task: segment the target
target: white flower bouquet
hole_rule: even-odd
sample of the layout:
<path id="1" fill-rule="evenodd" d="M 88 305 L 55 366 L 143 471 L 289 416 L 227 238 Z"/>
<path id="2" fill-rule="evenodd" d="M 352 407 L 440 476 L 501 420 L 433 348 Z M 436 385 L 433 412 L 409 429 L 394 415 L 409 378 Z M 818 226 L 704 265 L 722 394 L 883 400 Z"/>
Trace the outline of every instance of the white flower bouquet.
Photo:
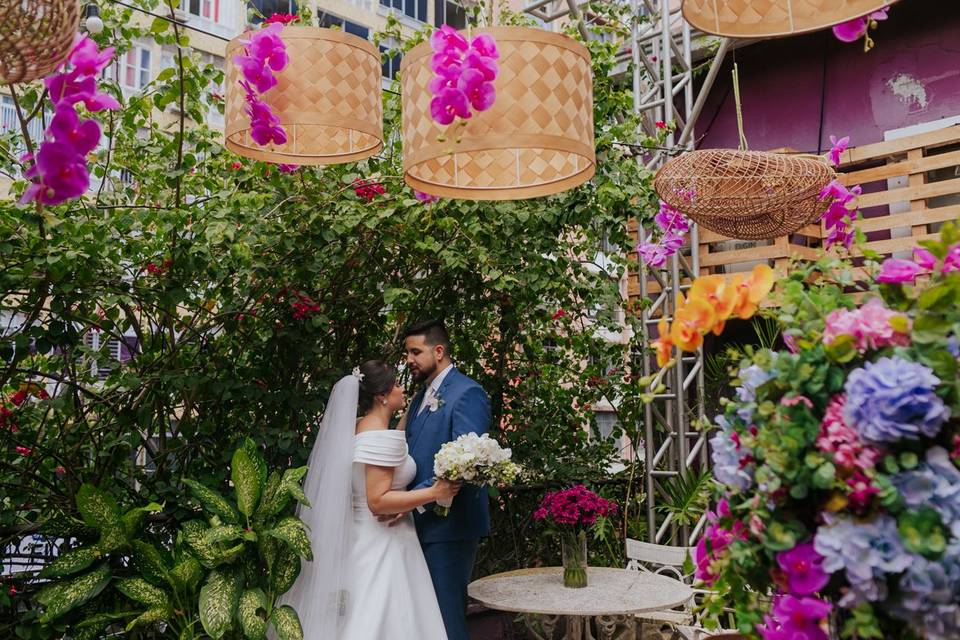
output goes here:
<path id="1" fill-rule="evenodd" d="M 512 453 L 510 449 L 501 447 L 499 443 L 486 434 L 480 435 L 471 432 L 463 435 L 452 441 L 444 444 L 434 458 L 434 474 L 437 479 L 443 479 L 454 482 L 465 482 L 479 486 L 509 484 L 515 480 L 520 471 L 520 467 L 511 461 Z M 448 515 L 452 504 L 452 499 L 448 501 L 438 501 L 434 508 L 436 514 L 442 516 Z"/>

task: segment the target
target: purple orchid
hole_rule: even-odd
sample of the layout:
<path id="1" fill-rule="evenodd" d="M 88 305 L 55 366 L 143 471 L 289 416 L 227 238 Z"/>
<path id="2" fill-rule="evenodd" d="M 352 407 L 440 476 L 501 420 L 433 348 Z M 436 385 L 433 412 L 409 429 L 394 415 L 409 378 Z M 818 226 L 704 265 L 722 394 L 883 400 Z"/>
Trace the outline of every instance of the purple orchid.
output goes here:
<path id="1" fill-rule="evenodd" d="M 897 284 L 915 281 L 916 277 L 924 271 L 923 267 L 912 261 L 903 259 L 889 258 L 882 263 L 880 272 L 876 278 L 876 282 Z"/>
<path id="2" fill-rule="evenodd" d="M 429 41 L 434 52 L 429 65 L 436 76 L 428 83 L 428 89 L 433 95 L 430 108 L 432 117 L 439 125 L 450 125 L 456 118 L 469 119 L 472 114 L 471 110 L 482 112 L 492 107 L 496 99 L 496 90 L 493 82 L 500 71 L 496 62 L 499 56 L 495 40 L 488 34 L 480 34 L 470 42 L 452 27 L 445 25 L 435 31 Z"/>
<path id="3" fill-rule="evenodd" d="M 455 29 L 448 25 L 443 25 L 432 34 L 430 38 L 431 47 L 436 53 L 447 52 L 460 52 L 460 55 L 468 50 L 470 45 L 466 39 Z"/>
<path id="4" fill-rule="evenodd" d="M 430 109 L 431 115 L 436 122 L 442 125 L 447 125 L 453 122 L 456 117 L 467 119 L 471 117 L 467 95 L 460 88 L 444 88 L 444 89 L 431 100 Z"/>
<path id="5" fill-rule="evenodd" d="M 36 155 L 35 164 L 27 176 L 36 179 L 25 192 L 21 202 L 36 201 L 43 205 L 54 205 L 82 196 L 89 186 L 89 174 L 83 156 L 78 156 L 70 145 L 64 142 L 46 141 L 40 147 Z"/>
<path id="6" fill-rule="evenodd" d="M 458 82 L 458 88 L 466 95 L 469 102 L 473 109 L 479 112 L 485 111 L 493 105 L 496 95 L 496 91 L 493 83 L 486 80 L 483 73 L 473 68 L 465 68 L 462 73 Z"/>
<path id="7" fill-rule="evenodd" d="M 847 148 L 850 140 L 850 136 L 845 136 L 839 139 L 835 136 L 831 134 L 830 139 L 832 146 L 829 153 L 829 157 L 831 161 L 835 166 L 839 166 L 841 162 L 841 155 Z"/>
<path id="8" fill-rule="evenodd" d="M 787 585 L 791 594 L 804 596 L 814 594 L 825 586 L 830 581 L 830 575 L 821 567 L 824 559 L 815 549 L 812 542 L 797 545 L 789 550 L 777 554 L 777 562 L 786 575 Z"/>
<path id="9" fill-rule="evenodd" d="M 764 625 L 758 625 L 757 630 L 765 640 L 828 640 L 828 635 L 821 623 L 829 614 L 832 609 L 832 605 L 816 598 L 796 597 L 789 595 L 779 595 L 775 597 L 773 608 L 770 615 L 766 616 Z"/>
<path id="10" fill-rule="evenodd" d="M 97 147 L 101 134 L 101 129 L 97 122 L 91 119 L 82 121 L 74 109 L 65 105 L 60 105 L 56 110 L 47 131 L 47 135 L 57 142 L 69 145 L 72 156 L 84 156 Z"/>

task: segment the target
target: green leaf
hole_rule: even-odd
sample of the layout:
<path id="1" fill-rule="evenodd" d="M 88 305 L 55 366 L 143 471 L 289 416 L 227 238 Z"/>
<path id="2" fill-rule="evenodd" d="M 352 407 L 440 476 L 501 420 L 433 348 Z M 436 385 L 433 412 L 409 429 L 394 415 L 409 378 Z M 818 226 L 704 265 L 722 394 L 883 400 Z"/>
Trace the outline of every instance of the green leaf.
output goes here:
<path id="1" fill-rule="evenodd" d="M 176 69 L 172 67 L 167 67 L 169 68 L 164 69 L 157 75 L 156 80 L 158 82 L 164 82 L 173 78 L 176 73 Z"/>
<path id="2" fill-rule="evenodd" d="M 273 516 L 282 511 L 288 502 L 290 497 L 288 491 L 282 487 L 283 478 L 277 471 L 271 472 L 266 482 L 256 514 L 257 520 L 264 520 Z"/>
<path id="3" fill-rule="evenodd" d="M 240 593 L 240 581 L 234 572 L 215 570 L 210 575 L 200 592 L 198 601 L 201 624 L 209 636 L 216 640 L 222 637 L 230 628 L 239 603 Z"/>
<path id="4" fill-rule="evenodd" d="M 287 543 L 293 549 L 308 560 L 312 560 L 312 552 L 309 539 L 306 533 L 303 523 L 297 517 L 288 517 L 281 520 L 274 528 L 267 531 L 266 534 L 277 538 Z"/>
<path id="5" fill-rule="evenodd" d="M 92 571 L 68 581 L 56 583 L 46 587 L 37 595 L 36 600 L 45 607 L 44 613 L 38 618 L 41 622 L 46 623 L 53 621 L 75 608 L 83 604 L 99 594 L 111 580 L 111 573 L 108 563 L 103 563 Z"/>
<path id="6" fill-rule="evenodd" d="M 278 640 L 303 640 L 303 633 L 299 618 L 295 610 L 287 604 L 274 609 L 271 616 L 271 622 L 277 634 Z"/>
<path id="7" fill-rule="evenodd" d="M 282 486 L 290 496 L 305 505 L 311 506 L 301 487 L 301 482 L 307 471 L 307 466 L 297 468 L 288 469 L 283 473 Z"/>
<path id="8" fill-rule="evenodd" d="M 224 521 L 228 523 L 239 523 L 239 516 L 235 507 L 225 498 L 215 491 L 196 481 L 189 479 L 184 479 L 183 482 L 190 490 L 191 495 L 200 503 L 202 508 L 208 512 L 219 517 Z"/>
<path id="9" fill-rule="evenodd" d="M 271 571 L 270 580 L 273 592 L 278 595 L 285 593 L 293 586 L 301 570 L 301 560 L 299 554 L 288 546 L 284 544 L 279 546 L 276 561 Z"/>
<path id="10" fill-rule="evenodd" d="M 76 573 L 89 567 L 101 555 L 96 546 L 87 546 L 89 547 L 79 548 L 61 556 L 48 565 L 40 572 L 39 577 L 44 578 L 58 578 Z"/>
<path id="11" fill-rule="evenodd" d="M 918 305 L 922 309 L 932 309 L 937 308 L 944 309 L 952 305 L 955 292 L 953 288 L 946 284 L 941 284 L 927 289 L 919 296 Z"/>
<path id="12" fill-rule="evenodd" d="M 168 607 L 170 603 L 169 596 L 164 590 L 154 586 L 142 578 L 127 578 L 116 581 L 116 589 L 133 601 L 153 607 Z"/>
<path id="13" fill-rule="evenodd" d="M 155 623 L 167 620 L 171 615 L 171 611 L 169 607 L 158 606 L 149 608 L 127 625 L 125 629 L 128 632 L 137 627 L 141 627 L 148 626 Z"/>
<path id="14" fill-rule="evenodd" d="M 248 517 L 252 516 L 259 500 L 262 488 L 259 482 L 259 471 L 256 464 L 245 450 L 241 448 L 236 450 L 233 456 L 231 473 L 237 505 L 241 513 Z"/>
<path id="15" fill-rule="evenodd" d="M 261 589 L 245 590 L 240 598 L 237 614 L 244 637 L 248 640 L 261 640 L 266 637 L 268 600 L 265 594 Z"/>
<path id="16" fill-rule="evenodd" d="M 203 570 L 197 559 L 186 553 L 174 566 L 169 575 L 169 582 L 172 587 L 177 590 L 186 592 L 193 591 L 199 583 L 203 576 Z"/>
<path id="17" fill-rule="evenodd" d="M 112 496 L 88 483 L 84 483 L 77 492 L 76 503 L 81 516 L 87 525 L 100 531 L 105 535 L 112 530 L 120 529 L 121 525 L 120 513 L 118 505 Z"/>
<path id="18" fill-rule="evenodd" d="M 262 491 L 266 483 L 268 475 L 268 470 L 266 462 L 260 449 L 252 439 L 248 437 L 243 440 L 242 447 L 256 467 L 257 471 L 258 483 Z"/>
<path id="19" fill-rule="evenodd" d="M 831 344 L 826 346 L 825 349 L 827 356 L 836 362 L 842 364 L 852 361 L 858 354 L 858 352 L 853 337 L 848 335 L 840 335 Z"/>
<path id="20" fill-rule="evenodd" d="M 127 539 L 134 538 L 139 532 L 146 514 L 152 512 L 157 512 L 162 511 L 162 506 L 156 503 L 150 503 L 149 505 L 132 509 L 126 512 L 121 518 L 123 530 Z"/>
<path id="21" fill-rule="evenodd" d="M 204 542 L 211 545 L 234 540 L 244 538 L 245 534 L 244 528 L 239 525 L 224 525 L 209 528 L 204 534 Z"/>
<path id="22" fill-rule="evenodd" d="M 169 561 L 162 552 L 152 545 L 142 540 L 133 540 L 132 545 L 134 552 L 131 558 L 135 566 L 143 577 L 154 585 L 159 586 L 168 582 Z"/>
<path id="23" fill-rule="evenodd" d="M 167 20 L 159 17 L 157 17 L 152 21 L 150 29 L 150 34 L 157 35 L 162 33 L 168 28 L 169 24 Z"/>
<path id="24" fill-rule="evenodd" d="M 181 527 L 181 533 L 186 544 L 202 565 L 207 568 L 214 568 L 217 564 L 220 551 L 215 545 L 206 542 L 205 535 L 208 528 L 205 523 L 195 520 L 184 523 Z"/>

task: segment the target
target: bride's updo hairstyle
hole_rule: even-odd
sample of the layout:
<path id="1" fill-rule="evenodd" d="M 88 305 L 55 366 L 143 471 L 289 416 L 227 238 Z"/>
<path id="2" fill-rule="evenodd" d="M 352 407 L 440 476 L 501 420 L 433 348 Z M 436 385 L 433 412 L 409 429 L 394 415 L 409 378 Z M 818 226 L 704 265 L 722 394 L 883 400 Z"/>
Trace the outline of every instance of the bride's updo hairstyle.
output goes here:
<path id="1" fill-rule="evenodd" d="M 358 366 L 362 377 L 359 385 L 358 414 L 365 415 L 373 406 L 376 396 L 387 393 L 396 385 L 395 369 L 381 360 L 369 360 Z"/>

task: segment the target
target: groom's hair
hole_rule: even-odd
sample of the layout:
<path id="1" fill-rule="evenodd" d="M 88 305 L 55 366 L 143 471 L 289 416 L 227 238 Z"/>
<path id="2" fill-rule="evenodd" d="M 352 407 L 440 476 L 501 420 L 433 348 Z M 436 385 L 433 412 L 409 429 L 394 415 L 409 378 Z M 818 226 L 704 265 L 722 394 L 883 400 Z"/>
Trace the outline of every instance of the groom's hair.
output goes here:
<path id="1" fill-rule="evenodd" d="M 427 344 L 431 346 L 443 345 L 447 356 L 450 357 L 450 348 L 449 335 L 443 321 L 439 319 L 433 319 L 409 325 L 404 332 L 403 337 L 406 338 L 412 336 L 423 336 Z"/>

